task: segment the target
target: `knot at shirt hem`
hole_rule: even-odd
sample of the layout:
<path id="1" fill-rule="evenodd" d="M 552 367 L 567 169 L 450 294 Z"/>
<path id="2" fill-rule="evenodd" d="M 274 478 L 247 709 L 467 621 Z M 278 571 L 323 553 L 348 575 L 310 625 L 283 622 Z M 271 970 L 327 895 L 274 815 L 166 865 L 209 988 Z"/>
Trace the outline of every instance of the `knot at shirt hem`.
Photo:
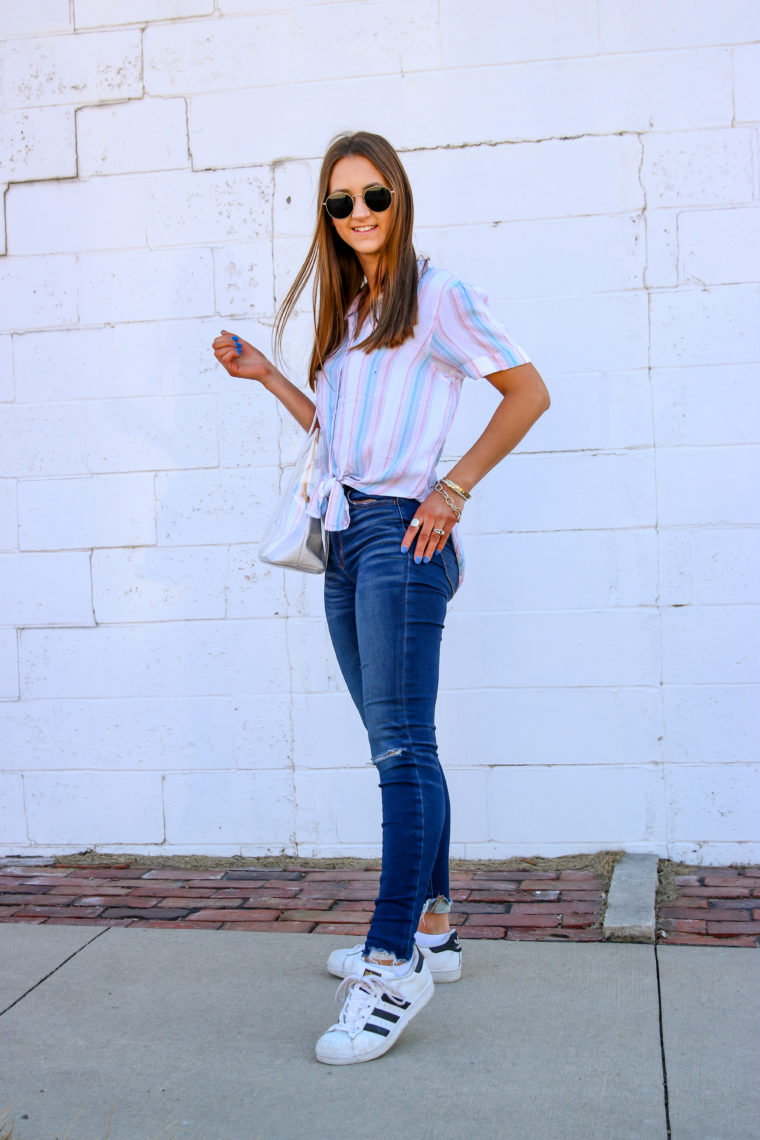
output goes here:
<path id="1" fill-rule="evenodd" d="M 350 518 L 349 508 L 342 485 L 336 476 L 329 476 L 319 481 L 313 491 L 309 501 L 308 510 L 309 517 L 322 518 L 324 529 L 328 531 L 341 531 L 349 528 Z"/>

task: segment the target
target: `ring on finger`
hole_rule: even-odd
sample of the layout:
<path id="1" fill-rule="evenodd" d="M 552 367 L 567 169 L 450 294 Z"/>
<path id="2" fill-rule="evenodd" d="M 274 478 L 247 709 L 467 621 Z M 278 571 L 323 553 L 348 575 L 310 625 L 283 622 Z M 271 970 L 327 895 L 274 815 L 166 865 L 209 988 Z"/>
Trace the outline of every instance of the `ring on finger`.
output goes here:
<path id="1" fill-rule="evenodd" d="M 432 533 L 435 534 L 442 536 L 445 535 L 445 529 L 441 528 L 432 528 Z"/>
<path id="2" fill-rule="evenodd" d="M 414 528 L 418 528 L 423 524 L 419 518 L 413 518 L 410 523 L 410 527 Z"/>

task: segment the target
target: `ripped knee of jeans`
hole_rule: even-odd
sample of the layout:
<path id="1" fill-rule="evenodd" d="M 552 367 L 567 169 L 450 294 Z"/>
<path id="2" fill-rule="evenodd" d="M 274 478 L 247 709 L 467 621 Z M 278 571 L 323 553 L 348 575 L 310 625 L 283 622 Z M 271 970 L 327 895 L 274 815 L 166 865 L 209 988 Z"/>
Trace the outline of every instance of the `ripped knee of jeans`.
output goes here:
<path id="1" fill-rule="evenodd" d="M 391 760 L 399 756 L 403 753 L 403 749 L 399 747 L 387 750 L 387 751 L 376 756 L 372 756 L 372 763 L 378 766 L 389 760 Z"/>

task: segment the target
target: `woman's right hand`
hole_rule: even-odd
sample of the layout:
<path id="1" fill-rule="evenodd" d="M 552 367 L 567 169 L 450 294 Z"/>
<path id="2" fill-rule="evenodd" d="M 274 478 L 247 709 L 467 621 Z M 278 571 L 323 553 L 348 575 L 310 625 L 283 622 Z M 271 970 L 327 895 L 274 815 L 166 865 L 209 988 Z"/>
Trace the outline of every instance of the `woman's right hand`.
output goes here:
<path id="1" fill-rule="evenodd" d="M 223 330 L 221 335 L 214 339 L 212 346 L 217 359 L 231 376 L 258 381 L 265 384 L 274 376 L 276 371 L 270 361 L 255 347 L 241 338 L 236 337 L 242 352 L 238 352 L 232 333 Z"/>

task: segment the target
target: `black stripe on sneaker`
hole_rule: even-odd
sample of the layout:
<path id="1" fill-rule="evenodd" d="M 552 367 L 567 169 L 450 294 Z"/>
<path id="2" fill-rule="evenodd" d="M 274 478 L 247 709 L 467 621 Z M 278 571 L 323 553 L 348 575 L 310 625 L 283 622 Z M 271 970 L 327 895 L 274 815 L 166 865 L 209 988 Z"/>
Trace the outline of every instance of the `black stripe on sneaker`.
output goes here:
<path id="1" fill-rule="evenodd" d="M 367 1031 L 375 1033 L 379 1035 L 386 1036 L 390 1033 L 390 1029 L 383 1027 L 374 1025 L 368 1021 L 364 1028 L 366 1032 Z"/>
<path id="2" fill-rule="evenodd" d="M 379 1017 L 394 1023 L 399 1020 L 400 1015 L 390 1011 L 386 1011 L 378 1007 L 373 1010 L 372 1017 Z"/>
<path id="3" fill-rule="evenodd" d="M 411 1003 L 407 1001 L 403 1002 L 393 1001 L 387 994 L 383 994 L 381 999 L 387 1004 L 399 1009 L 403 1011 L 409 1008 Z"/>
<path id="4" fill-rule="evenodd" d="M 438 946 L 426 947 L 432 955 L 447 951 L 461 952 L 461 946 L 457 938 L 456 932 L 452 932 L 451 937 L 444 943 Z"/>

